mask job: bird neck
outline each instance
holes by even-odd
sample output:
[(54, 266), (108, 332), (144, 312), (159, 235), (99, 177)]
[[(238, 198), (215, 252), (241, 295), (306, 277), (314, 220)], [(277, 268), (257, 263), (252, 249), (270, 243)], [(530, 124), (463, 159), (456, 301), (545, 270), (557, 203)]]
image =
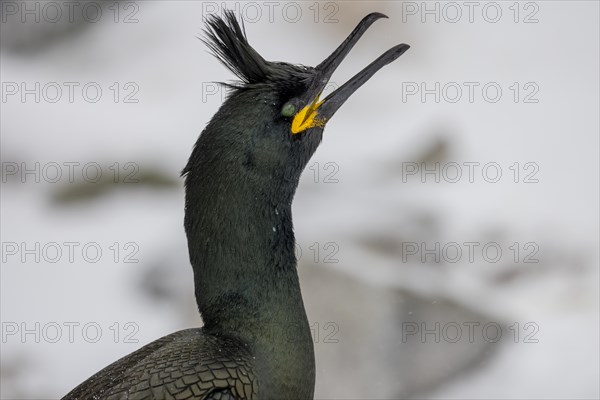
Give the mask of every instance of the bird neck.
[(291, 203), (297, 182), (257, 182), (250, 179), (238, 179), (235, 185), (230, 185), (231, 180), (221, 179), (223, 175), (211, 178), (189, 171), (186, 183), (186, 211), (185, 224), (191, 261), (194, 272), (196, 300), (204, 322), (203, 330), (209, 334), (234, 336), (241, 339), (252, 348), (257, 370), (262, 371), (260, 385), (263, 393), (294, 393), (301, 398), (312, 398), (315, 376), (314, 348), (310, 329), (305, 311), (296, 270), (295, 243), (292, 224)]
[(186, 184), (186, 214), (185, 221), (190, 257), (194, 273), (196, 299), (207, 330), (215, 331), (253, 338), (267, 337), (276, 329), (301, 331), (310, 333), (301, 294), (296, 267), (295, 244), (292, 221), (291, 204), (296, 185), (288, 183), (280, 185), (249, 179), (237, 179), (235, 185), (223, 174), (212, 175), (196, 174), (192, 171), (188, 176)]

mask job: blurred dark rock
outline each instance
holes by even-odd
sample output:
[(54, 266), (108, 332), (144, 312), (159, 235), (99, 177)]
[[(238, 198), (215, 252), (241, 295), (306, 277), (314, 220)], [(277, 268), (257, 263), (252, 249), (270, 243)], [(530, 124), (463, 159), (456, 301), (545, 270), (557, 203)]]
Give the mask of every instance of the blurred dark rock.
[(183, 241), (175, 241), (171, 244), (166, 244), (164, 248), (155, 249), (157, 254), (151, 258), (152, 263), (144, 266), (134, 280), (133, 285), (143, 304), (150, 304), (155, 311), (160, 307), (162, 311), (179, 321), (186, 326), (198, 326), (199, 315), (194, 297), (193, 274), (188, 255), (187, 244)]
[[(394, 399), (418, 397), (424, 393), (435, 389), (455, 378), (467, 373), (474, 367), (488, 359), (500, 343), (491, 343), (482, 337), (482, 327), (489, 322), (488, 318), (449, 300), (426, 298), (404, 290), (372, 286), (337, 271), (313, 265), (302, 265), (299, 269), (306, 307), (313, 333), (317, 360), (317, 385), (315, 398), (338, 398), (356, 399), (363, 398)], [(469, 326), (473, 326), (473, 341), (469, 336)], [(494, 329), (490, 329), (490, 336), (494, 336)]]
[[(19, 378), (23, 376), (25, 372), (32, 369), (32, 366), (30, 361), (24, 353), (16, 357), (9, 359), (2, 358), (2, 364), (0, 367), (0, 372), (2, 387), (2, 392), (11, 393), (11, 395), (17, 398), (27, 398), (28, 389)], [(3, 394), (2, 399), (6, 398)]]
[(0, 1), (1, 17), (3, 21), (0, 28), (2, 49), (18, 55), (31, 55), (42, 51), (60, 42), (78, 35), (86, 30), (95, 26), (103, 20), (110, 20), (114, 18), (113, 11), (118, 1), (101, 1), (83, 0), (75, 2), (49, 2), (20, 0), (22, 1)]
[(177, 188), (182, 184), (178, 178), (167, 175), (160, 170), (151, 168), (140, 168), (139, 172), (129, 179), (125, 177), (118, 179), (114, 179), (113, 171), (103, 170), (102, 177), (97, 181), (81, 181), (62, 185), (52, 194), (52, 202), (56, 205), (65, 206), (80, 202), (84, 203), (93, 201), (113, 191), (125, 189), (130, 190), (152, 189), (159, 190), (172, 190)]

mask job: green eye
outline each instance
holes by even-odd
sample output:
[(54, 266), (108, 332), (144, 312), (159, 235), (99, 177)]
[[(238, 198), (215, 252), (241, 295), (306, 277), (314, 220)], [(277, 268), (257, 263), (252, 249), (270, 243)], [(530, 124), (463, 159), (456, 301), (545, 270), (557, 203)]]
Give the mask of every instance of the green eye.
[(288, 103), (284, 105), (282, 109), (281, 114), (286, 117), (290, 117), (296, 114), (296, 107), (294, 104)]

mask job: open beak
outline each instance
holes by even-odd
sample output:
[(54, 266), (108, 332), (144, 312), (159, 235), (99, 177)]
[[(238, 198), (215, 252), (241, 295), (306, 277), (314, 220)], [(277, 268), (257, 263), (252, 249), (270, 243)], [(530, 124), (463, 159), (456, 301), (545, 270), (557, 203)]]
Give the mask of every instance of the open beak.
[(292, 124), (292, 133), (296, 134), (313, 127), (323, 127), (326, 123), (353, 93), (374, 75), (379, 69), (395, 60), (411, 47), (405, 43), (393, 47), (387, 51), (335, 91), (322, 100), (318, 99), (336, 69), (369, 27), (377, 20), (381, 18), (388, 18), (382, 13), (371, 13), (362, 19), (353, 31), (333, 53), (316, 67), (317, 77), (311, 85), (302, 101), (305, 105), (294, 117)]

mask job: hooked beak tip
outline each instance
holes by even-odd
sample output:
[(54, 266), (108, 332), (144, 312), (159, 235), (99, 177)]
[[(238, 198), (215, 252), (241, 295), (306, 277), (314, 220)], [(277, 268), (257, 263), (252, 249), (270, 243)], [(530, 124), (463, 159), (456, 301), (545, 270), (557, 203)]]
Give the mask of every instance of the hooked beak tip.
[(363, 19), (378, 19), (383, 18), (387, 19), (390, 18), (386, 15), (382, 13), (378, 12), (373, 12), (369, 14)]

